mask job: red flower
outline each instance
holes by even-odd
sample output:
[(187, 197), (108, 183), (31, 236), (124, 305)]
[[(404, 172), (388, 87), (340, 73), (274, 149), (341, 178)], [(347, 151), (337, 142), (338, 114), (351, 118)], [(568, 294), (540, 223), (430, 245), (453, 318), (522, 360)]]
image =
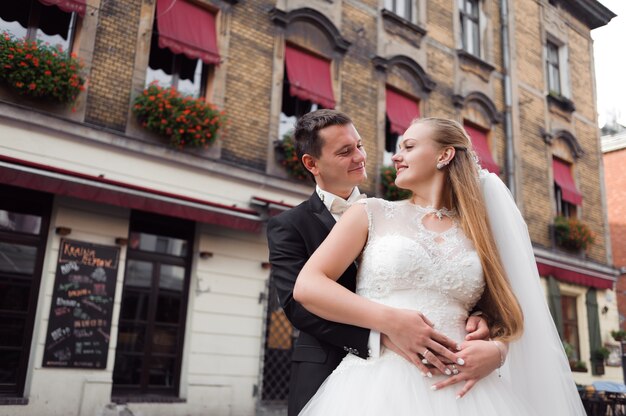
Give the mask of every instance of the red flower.
[(29, 89), (31, 90), (35, 90), (37, 86), (36, 85), (35, 83), (30, 83), (28, 86)]

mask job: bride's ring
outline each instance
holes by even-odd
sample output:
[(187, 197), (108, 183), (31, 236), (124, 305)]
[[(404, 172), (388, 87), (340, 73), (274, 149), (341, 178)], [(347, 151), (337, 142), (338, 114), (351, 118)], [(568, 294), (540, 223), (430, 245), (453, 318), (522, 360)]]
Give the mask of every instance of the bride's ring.
[(452, 366), (452, 373), (455, 375), (459, 374), (459, 370), (457, 368), (455, 364), (450, 365)]
[(427, 348), (427, 349), (421, 354), (424, 358), (428, 352), (429, 352), (431, 351)]

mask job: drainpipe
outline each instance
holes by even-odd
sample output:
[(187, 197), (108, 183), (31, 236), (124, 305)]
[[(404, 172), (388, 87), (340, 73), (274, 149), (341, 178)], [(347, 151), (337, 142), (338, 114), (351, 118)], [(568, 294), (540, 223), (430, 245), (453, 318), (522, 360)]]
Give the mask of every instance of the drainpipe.
[(510, 43), (509, 36), (509, 23), (508, 0), (500, 0), (501, 37), (503, 60), (504, 103), (505, 103), (504, 118), (506, 157), (506, 175), (509, 188), (515, 201), (516, 199), (515, 155), (513, 137), (512, 104), (512, 83), (510, 74), (511, 68)]

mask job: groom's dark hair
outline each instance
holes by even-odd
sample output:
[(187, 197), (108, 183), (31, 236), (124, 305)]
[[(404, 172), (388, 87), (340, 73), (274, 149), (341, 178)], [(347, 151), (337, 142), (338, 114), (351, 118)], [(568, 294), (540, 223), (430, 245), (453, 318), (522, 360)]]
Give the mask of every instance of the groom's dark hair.
[(305, 153), (317, 158), (321, 157), (322, 145), (322, 139), (319, 135), (319, 131), (327, 127), (337, 125), (341, 126), (349, 124), (352, 124), (352, 120), (345, 113), (330, 109), (321, 109), (303, 115), (296, 123), (294, 133), (294, 141), (297, 155), (300, 160)]

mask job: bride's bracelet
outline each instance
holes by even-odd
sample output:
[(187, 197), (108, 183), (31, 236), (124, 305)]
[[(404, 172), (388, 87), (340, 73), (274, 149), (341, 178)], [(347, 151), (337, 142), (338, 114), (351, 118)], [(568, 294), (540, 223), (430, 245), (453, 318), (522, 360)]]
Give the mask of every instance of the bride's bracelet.
[(498, 349), (500, 356), (500, 363), (497, 369), (498, 371), (498, 376), (501, 377), (501, 373), (500, 370), (501, 368), (504, 364), (506, 357), (506, 353), (503, 346), (501, 341), (498, 341), (490, 340), (496, 347)]

